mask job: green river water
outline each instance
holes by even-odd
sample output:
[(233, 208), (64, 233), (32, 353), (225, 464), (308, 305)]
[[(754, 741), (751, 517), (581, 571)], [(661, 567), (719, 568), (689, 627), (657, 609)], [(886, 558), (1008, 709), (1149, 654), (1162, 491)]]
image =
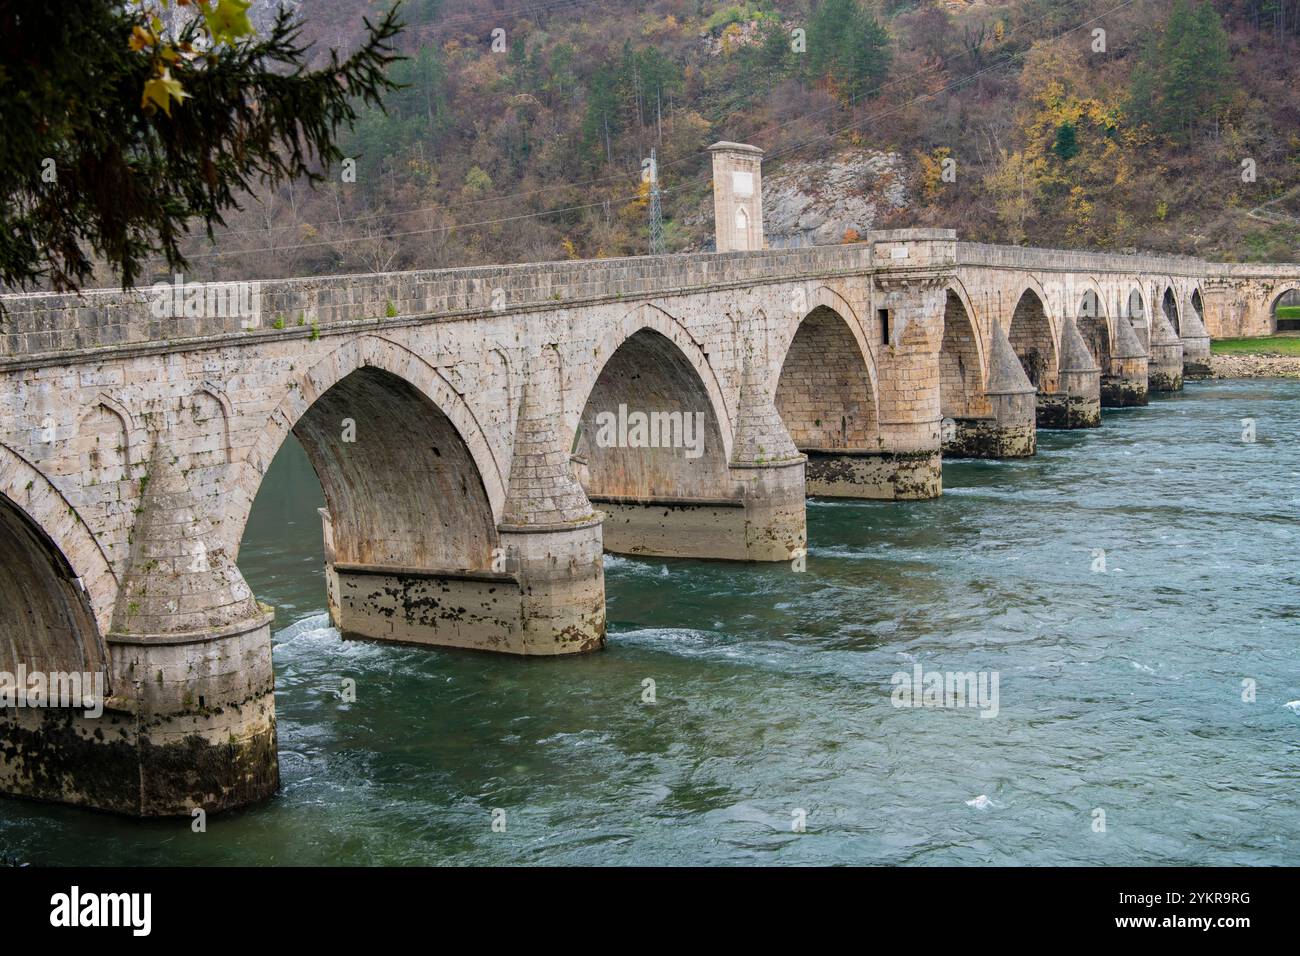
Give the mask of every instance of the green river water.
[[(247, 530), (239, 565), (259, 598), (277, 607), (275, 654), (282, 792), (267, 804), (209, 819), (207, 833), (192, 833), (189, 820), (140, 822), (74, 809), (0, 799), (0, 851), (34, 863), (103, 864), (1300, 864), (1300, 573), (1296, 569), (1300, 496), (1300, 381), (1200, 382), (1141, 409), (1106, 411), (1103, 429), (1041, 433), (1038, 456), (1018, 462), (945, 462), (943, 498), (919, 503), (810, 501), (808, 568), (607, 557), (609, 648), (585, 657), (538, 661), (340, 640), (324, 613), (319, 486), (301, 450), (291, 439), (270, 469)], [(891, 677), (920, 664), (925, 671), (996, 673), (999, 711), (893, 707)], [(1241, 418), (1256, 419), (1257, 442), (1243, 443)], [(357, 681), (356, 703), (340, 699), (344, 678)], [(655, 681), (656, 703), (642, 702), (644, 679)], [(504, 811), (505, 832), (492, 828), (494, 808)], [(1255, 681), (1255, 701), (1243, 701), (1244, 680)]]

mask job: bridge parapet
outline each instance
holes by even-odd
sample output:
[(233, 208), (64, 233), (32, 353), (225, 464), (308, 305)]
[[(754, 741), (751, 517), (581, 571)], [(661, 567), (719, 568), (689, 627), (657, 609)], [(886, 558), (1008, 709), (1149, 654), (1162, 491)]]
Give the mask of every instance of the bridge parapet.
[(1224, 265), (1184, 256), (1131, 255), (1080, 250), (1052, 249), (988, 244), (963, 241), (956, 243), (956, 257), (958, 266), (977, 266), (1038, 272), (1109, 273), (1152, 275), (1177, 275), (1200, 277), (1225, 269)]
[[(88, 290), (81, 295), (36, 293), (0, 296), (5, 312), (0, 318), (0, 361), (135, 346), (180, 345), (189, 340), (221, 337), (266, 339), (279, 332), (293, 336), (307, 327), (327, 328), (356, 323), (377, 326), (543, 311), (609, 302), (863, 273), (871, 270), (871, 250), (865, 243), (801, 249), (637, 257), (601, 260), (552, 262), (461, 269), (300, 278), (257, 282), (245, 301), (256, 305), (258, 315), (213, 314), (204, 297), (217, 284), (182, 285), (180, 309), (175, 309), (175, 282), (136, 291)], [(191, 295), (198, 305), (187, 315)]]

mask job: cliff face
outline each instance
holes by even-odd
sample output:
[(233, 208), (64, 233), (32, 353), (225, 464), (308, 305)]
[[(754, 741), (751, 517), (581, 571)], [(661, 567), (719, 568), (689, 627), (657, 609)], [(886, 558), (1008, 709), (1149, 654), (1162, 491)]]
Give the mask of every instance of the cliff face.
[(765, 228), (770, 247), (776, 248), (837, 243), (877, 227), (880, 220), (908, 204), (904, 159), (896, 153), (868, 150), (840, 151), (827, 159), (790, 161), (764, 180)]
[[(708, 145), (723, 139), (764, 148), (765, 229), (772, 248), (837, 243), (879, 227), (957, 227), (967, 240), (1106, 250), (1137, 248), (1217, 259), (1287, 261), (1297, 257), (1300, 180), (1300, 28), (1272, 36), (1229, 0), (1211, 4), (1227, 35), (1226, 72), (1211, 84), (1217, 103), (1195, 113), (1182, 133), (1166, 131), (1164, 100), (1179, 92), (1178, 58), (1148, 58), (1146, 37), (1168, 44), (1174, 0), (1150, 0), (1110, 15), (1111, 0), (1009, 0), (1005, 2), (786, 0), (765, 4), (699, 0), (606, 0), (600, 4), (523, 4), (497, 0), (403, 0), (400, 60), (389, 69), (401, 87), (339, 134), (339, 147), (356, 165), (352, 181), (331, 170), (322, 189), (290, 188), (257, 197), (218, 234), (221, 256), (194, 259), (197, 279), (240, 278), (635, 255), (648, 249), (648, 196), (641, 186), (642, 163), (655, 148), (661, 176), (664, 235), (669, 252), (710, 248), (713, 238)], [(356, 47), (380, 0), (259, 0), (262, 27), (277, 4), (292, 8), (314, 66)], [(860, 19), (869, 12), (882, 32), (881, 70), (865, 79), (852, 74), (868, 39)], [(1078, 39), (1078, 25), (1105, 14), (1108, 48), (1099, 54)], [(819, 11), (851, 9), (852, 18), (817, 28)], [(843, 36), (857, 44), (829, 59), (816, 53)], [(1244, 156), (1258, 165), (1255, 181), (1236, 176)], [(955, 180), (939, 175), (950, 160), (960, 172)], [(208, 251), (198, 236), (186, 251)]]

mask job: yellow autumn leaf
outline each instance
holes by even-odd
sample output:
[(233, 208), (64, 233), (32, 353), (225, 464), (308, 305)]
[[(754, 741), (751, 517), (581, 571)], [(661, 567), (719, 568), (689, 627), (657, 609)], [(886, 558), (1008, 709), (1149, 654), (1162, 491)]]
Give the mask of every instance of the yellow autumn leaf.
[(174, 98), (178, 103), (189, 95), (184, 91), (180, 82), (172, 77), (169, 69), (164, 69), (159, 77), (150, 80), (145, 83), (141, 106), (146, 107), (151, 104), (162, 109), (169, 117), (171, 102)]
[(132, 34), (129, 41), (129, 48), (133, 51), (140, 51), (145, 47), (153, 44), (155, 40), (155, 36), (140, 26), (137, 25), (132, 28)]
[(254, 29), (246, 12), (251, 5), (251, 0), (218, 0), (212, 9), (202, 8), (208, 30), (215, 42), (233, 43), (238, 38), (252, 34)]

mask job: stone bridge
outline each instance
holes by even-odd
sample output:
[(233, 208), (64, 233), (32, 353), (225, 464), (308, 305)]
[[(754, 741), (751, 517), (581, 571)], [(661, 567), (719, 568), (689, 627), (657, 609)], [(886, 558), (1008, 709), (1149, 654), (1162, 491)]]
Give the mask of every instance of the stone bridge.
[(1032, 455), (1037, 429), (1098, 426), (1101, 406), (1145, 404), (1148, 390), (1180, 389), (1183, 375), (1207, 370), (1210, 336), (1269, 332), (1272, 302), (1300, 284), (1300, 268), (974, 245), (945, 230), (879, 231), (858, 244), (779, 251), (763, 249), (760, 154), (749, 147), (719, 143), (714, 152), (718, 253), (283, 280), (248, 287), (163, 285), (150, 290), (4, 296), (0, 336), (0, 673), (103, 674), (102, 717), (74, 707), (0, 707), (0, 791), (143, 816), (235, 807), (271, 795), (278, 785), (269, 608), (259, 603), (235, 565), (244, 528), (264, 474), (290, 431), (301, 441), (322, 483), (328, 610), (344, 635), (535, 656), (593, 651), (605, 644), (603, 551), (741, 561), (794, 561), (806, 546), (804, 495), (920, 500), (941, 494), (942, 456)]

